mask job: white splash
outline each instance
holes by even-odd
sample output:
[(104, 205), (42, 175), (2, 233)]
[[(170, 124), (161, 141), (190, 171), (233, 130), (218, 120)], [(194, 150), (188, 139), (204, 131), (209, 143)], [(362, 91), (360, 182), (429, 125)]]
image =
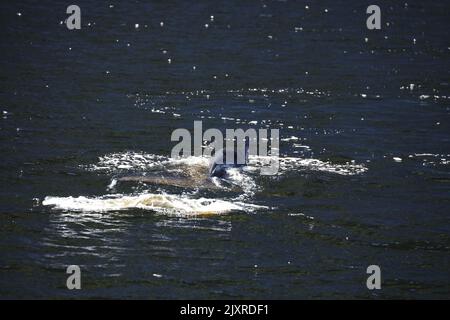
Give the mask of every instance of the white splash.
[(48, 196), (43, 200), (42, 205), (51, 206), (55, 209), (83, 212), (103, 212), (124, 210), (134, 208), (150, 210), (162, 213), (184, 216), (216, 214), (222, 214), (234, 211), (242, 211), (251, 212), (257, 209), (267, 209), (268, 207), (232, 201), (234, 202), (216, 199), (200, 198), (195, 199), (185, 195), (156, 194), (150, 193), (143, 193), (145, 194), (133, 195), (114, 194), (95, 197), (87, 197), (83, 196), (77, 197), (56, 197)]
[(108, 191), (109, 190), (112, 190), (117, 184), (117, 179), (112, 179), (111, 183), (107, 186)]
[[(330, 162), (327, 162), (316, 159), (308, 158), (286, 157), (279, 157), (279, 168), (278, 175), (282, 175), (300, 170), (306, 170), (326, 172), (342, 175), (355, 175), (363, 173), (369, 170), (364, 165), (351, 163), (341, 164), (334, 164)], [(267, 157), (259, 156), (254, 156), (249, 158), (249, 166), (259, 167), (264, 164), (270, 163), (270, 161), (276, 161), (276, 157), (266, 156)]]
[(443, 154), (423, 153), (415, 153), (408, 156), (410, 158), (417, 158), (417, 159), (422, 161), (422, 165), (425, 166), (431, 166), (446, 165), (450, 164), (450, 154)]
[(233, 200), (244, 200), (249, 199), (254, 196), (255, 192), (260, 191), (260, 189), (256, 182), (254, 178), (246, 173), (251, 170), (246, 170), (244, 171), (237, 168), (232, 168), (227, 170), (228, 176), (228, 180), (233, 184), (242, 188), (243, 193)]
[(132, 152), (125, 152), (121, 153), (114, 153), (99, 157), (99, 161), (97, 163), (81, 167), (89, 171), (99, 171), (114, 172), (124, 170), (146, 170), (167, 168), (168, 166), (191, 165), (208, 165), (208, 158), (204, 157), (195, 157), (193, 156), (185, 158), (175, 159), (164, 156), (144, 153)]

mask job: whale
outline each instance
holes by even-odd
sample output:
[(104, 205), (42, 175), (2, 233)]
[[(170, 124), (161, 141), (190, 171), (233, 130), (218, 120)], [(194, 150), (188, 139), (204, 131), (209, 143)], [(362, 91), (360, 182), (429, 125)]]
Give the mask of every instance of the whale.
[(148, 184), (159, 185), (163, 185), (183, 188), (194, 189), (208, 189), (212, 190), (221, 189), (218, 185), (214, 184), (210, 179), (203, 177), (201, 178), (185, 176), (179, 177), (159, 175), (151, 176), (129, 176), (121, 177), (116, 180), (119, 182), (138, 182)]
[[(184, 168), (182, 176), (176, 176), (164, 174), (162, 175), (149, 174), (137, 176), (128, 176), (120, 177), (116, 179), (119, 182), (137, 182), (158, 185), (164, 185), (184, 188), (205, 189), (221, 189), (223, 186), (218, 185), (214, 179), (219, 179), (226, 184), (230, 168), (242, 168), (248, 164), (249, 148), (249, 142), (246, 138), (244, 146), (244, 150), (234, 150), (230, 153), (231, 157), (227, 158), (227, 153), (225, 148), (217, 151), (210, 159), (208, 168), (194, 165)], [(241, 189), (241, 187), (232, 183), (231, 188), (232, 190)]]

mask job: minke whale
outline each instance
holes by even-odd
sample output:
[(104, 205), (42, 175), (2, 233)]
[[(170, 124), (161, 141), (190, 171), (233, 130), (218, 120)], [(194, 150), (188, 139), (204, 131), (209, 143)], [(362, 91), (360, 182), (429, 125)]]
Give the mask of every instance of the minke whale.
[[(158, 175), (128, 176), (117, 178), (117, 182), (137, 182), (160, 185), (165, 185), (186, 188), (211, 189), (220, 189), (221, 187), (212, 179), (217, 178), (223, 181), (227, 182), (228, 175), (230, 168), (243, 168), (248, 164), (249, 148), (249, 142), (246, 138), (244, 150), (235, 150), (231, 154), (232, 158), (227, 160), (227, 153), (225, 148), (218, 151), (215, 154), (210, 160), (208, 170), (203, 166), (194, 165), (186, 167), (182, 176)], [(233, 185), (233, 189), (240, 188), (239, 186)], [(243, 159), (243, 164), (238, 162)]]

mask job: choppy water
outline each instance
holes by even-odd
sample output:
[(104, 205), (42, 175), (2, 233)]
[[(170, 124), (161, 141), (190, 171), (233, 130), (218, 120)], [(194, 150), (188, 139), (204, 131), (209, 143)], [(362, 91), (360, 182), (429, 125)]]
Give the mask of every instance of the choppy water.
[[(64, 24), (66, 5), (47, 1), (0, 4), (1, 29), (0, 54), (0, 148), (3, 156), (0, 165), (0, 298), (448, 298), (450, 291), (449, 268), (450, 228), (449, 222), (450, 44), (447, 33), (450, 7), (443, 2), (379, 2), (382, 12), (382, 31), (367, 31), (365, 10), (371, 3), (363, 1), (239, 1), (153, 2), (77, 1), (82, 11), (82, 30), (69, 32)], [(229, 182), (216, 181), (216, 188), (202, 187), (202, 174), (207, 171), (208, 160), (199, 156), (182, 160), (170, 159), (170, 132), (177, 128), (193, 128), (193, 120), (203, 120), (203, 128), (280, 128), (280, 173), (273, 177), (258, 174), (259, 158), (253, 157), (247, 170), (234, 172)], [(191, 186), (157, 185), (118, 181), (121, 176), (152, 174), (195, 179)], [(82, 291), (67, 291), (65, 268), (74, 263), (82, 269)], [(378, 264), (382, 271), (382, 291), (369, 291), (366, 287), (366, 266)]]

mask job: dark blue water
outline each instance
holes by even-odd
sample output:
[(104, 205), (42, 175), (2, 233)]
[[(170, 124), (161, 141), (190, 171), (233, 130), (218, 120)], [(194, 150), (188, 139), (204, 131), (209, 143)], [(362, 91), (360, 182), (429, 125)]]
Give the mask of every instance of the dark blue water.
[[(369, 31), (366, 27), (368, 1), (152, 1), (80, 1), (82, 30), (69, 31), (65, 25), (67, 3), (50, 1), (0, 3), (0, 151), (0, 298), (365, 298), (449, 298), (450, 198), (450, 79), (449, 4), (443, 1), (380, 1), (382, 30)], [(245, 175), (240, 182), (245, 192), (224, 193), (213, 190), (139, 184), (110, 184), (119, 176), (174, 170), (178, 175), (202, 164), (179, 166), (169, 159), (155, 160), (155, 156), (169, 156), (174, 143), (169, 140), (173, 129), (193, 128), (193, 120), (202, 120), (204, 128), (280, 128), (280, 155), (287, 160), (279, 176)], [(382, 290), (371, 291), (366, 288), (366, 267), (379, 264), (382, 272)], [(66, 289), (66, 266), (75, 264), (82, 268), (82, 290)], [(203, 198), (227, 211), (192, 214), (204, 207)], [(104, 198), (115, 193), (113, 204)]]

